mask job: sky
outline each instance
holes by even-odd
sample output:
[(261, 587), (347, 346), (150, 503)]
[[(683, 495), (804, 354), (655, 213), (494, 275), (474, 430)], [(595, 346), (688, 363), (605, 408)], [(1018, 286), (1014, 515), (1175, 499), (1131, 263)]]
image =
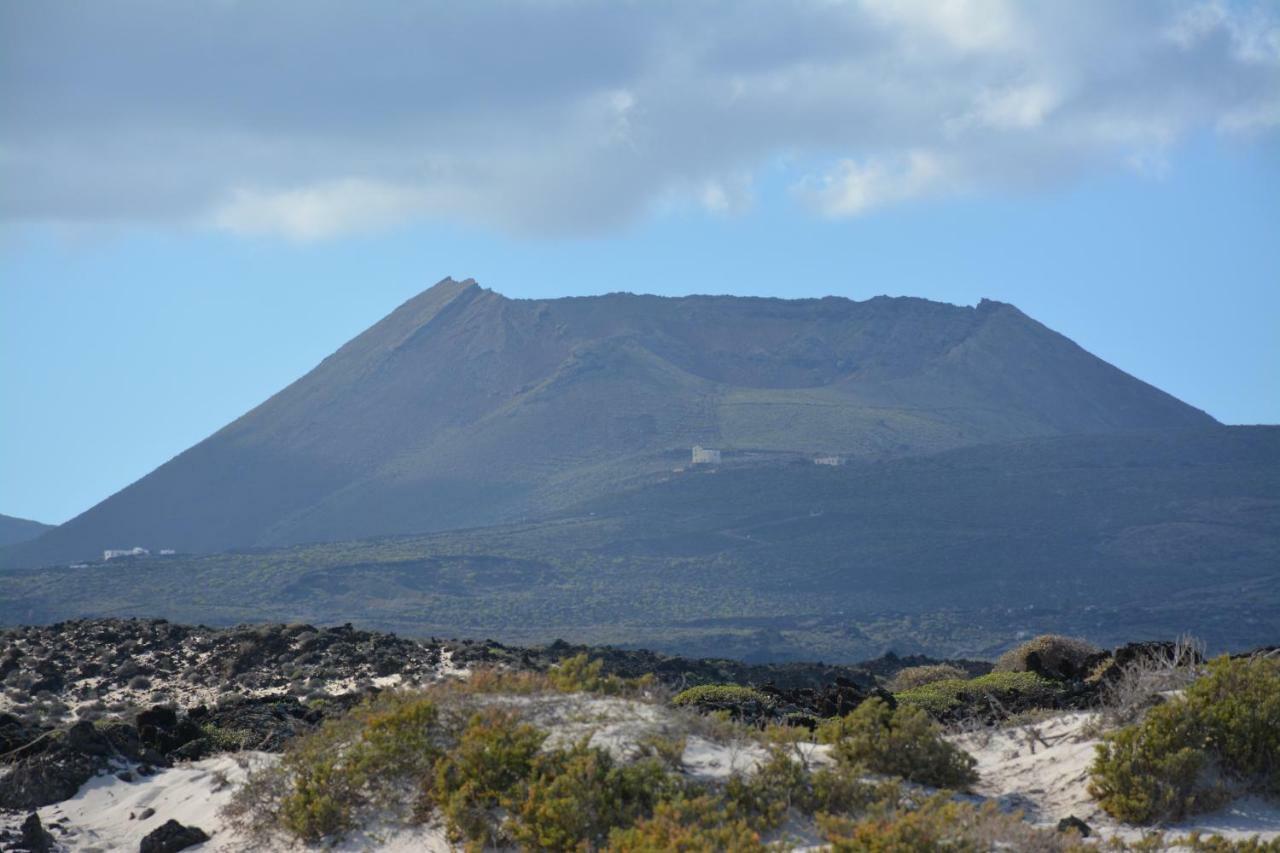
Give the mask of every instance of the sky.
[(0, 513), (59, 523), (92, 506), (264, 400), (407, 298), (445, 276), (468, 278), (514, 298), (617, 292), (814, 296), (914, 295), (965, 305), (986, 298), (1009, 302), (1108, 361), (1229, 423), (1280, 423), (1280, 8), (1274, 2), (793, 0), (587, 3), (570, 0), (476, 3), (203, 0), (187, 4), (127, 1), (0, 3)]

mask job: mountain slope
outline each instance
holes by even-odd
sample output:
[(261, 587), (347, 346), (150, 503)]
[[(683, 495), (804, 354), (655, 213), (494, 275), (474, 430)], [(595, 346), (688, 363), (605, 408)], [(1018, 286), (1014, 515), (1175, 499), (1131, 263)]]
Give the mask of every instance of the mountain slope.
[(32, 565), (94, 556), (101, 548), (139, 545), (197, 552), (438, 530), (497, 523), (566, 507), (652, 478), (687, 460), (690, 446), (701, 443), (735, 453), (830, 453), (874, 459), (1033, 436), (1214, 425), (1212, 418), (1110, 366), (1007, 305), (985, 301), (973, 309), (907, 298), (791, 300), (701, 296), (676, 299), (625, 294), (550, 300), (511, 300), (466, 281), (446, 279), (393, 312), (270, 400), (124, 490), (38, 540), (6, 550), (3, 565)]
[(30, 520), (7, 516), (0, 513), (0, 546), (24, 542), (34, 539), (46, 532), (53, 529), (53, 526)]
[(575, 641), (620, 643), (688, 654), (721, 653), (760, 659), (854, 660), (890, 649), (980, 657), (1021, 631), (1081, 634), (1103, 643), (1192, 632), (1219, 648), (1243, 648), (1276, 641), (1280, 619), (1280, 427), (1219, 427), (1211, 429), (1037, 438), (839, 467), (771, 461), (667, 474), (659, 482), (600, 498), (540, 521), (429, 535), (220, 554), (0, 573), (0, 623), (52, 621), (88, 615), (151, 615), (182, 621), (228, 624), (259, 619), (354, 624), (418, 635), (492, 637), (511, 642)]

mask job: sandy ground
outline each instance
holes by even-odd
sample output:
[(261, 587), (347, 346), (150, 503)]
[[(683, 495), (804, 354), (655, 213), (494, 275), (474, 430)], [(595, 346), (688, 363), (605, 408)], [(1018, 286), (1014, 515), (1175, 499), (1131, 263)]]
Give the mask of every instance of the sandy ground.
[[(1087, 792), (1088, 773), (1099, 739), (1091, 734), (1097, 719), (1092, 713), (1069, 713), (1034, 724), (963, 735), (951, 739), (977, 759), (980, 780), (975, 793), (1000, 800), (1008, 808), (1021, 810), (1032, 823), (1055, 826), (1062, 817), (1075, 816), (1085, 821), (1100, 836), (1138, 840), (1144, 831), (1119, 824), (1099, 809)], [(1197, 830), (1207, 835), (1218, 834), (1235, 840), (1258, 836), (1265, 840), (1280, 838), (1280, 804), (1247, 797), (1219, 812), (1203, 815), (1182, 823), (1159, 827), (1168, 836), (1178, 836)]]

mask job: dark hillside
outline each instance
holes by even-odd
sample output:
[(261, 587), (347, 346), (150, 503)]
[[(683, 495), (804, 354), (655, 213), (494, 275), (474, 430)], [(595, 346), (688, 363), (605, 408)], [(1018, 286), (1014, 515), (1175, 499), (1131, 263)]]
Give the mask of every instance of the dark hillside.
[(3, 515), (0, 515), (0, 546), (8, 545), (33, 540), (54, 527), (35, 521)]
[(10, 571), (0, 578), (10, 594), (0, 604), (0, 623), (54, 621), (75, 616), (141, 614), (224, 624), (259, 619), (354, 623), (411, 634), (486, 637), (525, 644), (562, 637), (577, 642), (627, 644), (686, 654), (773, 659), (856, 660), (887, 650), (982, 657), (1021, 631), (1086, 635), (1103, 644), (1193, 631), (1218, 647), (1241, 648), (1272, 642), (1280, 632), (1280, 428), (1221, 427), (1201, 430), (1041, 438), (833, 468), (808, 463), (762, 462), (666, 474), (661, 482), (593, 501), (541, 521), (405, 538), (338, 543), (210, 556), (142, 560), (84, 568)]
[(1007, 305), (985, 301), (973, 309), (907, 298), (787, 300), (708, 296), (669, 298), (623, 294), (550, 300), (511, 300), (474, 284), (446, 279), (393, 312), (270, 400), (124, 490), (34, 542), (5, 550), (0, 565), (39, 565), (91, 558), (106, 548), (140, 546), (196, 552), (446, 530), (536, 517), (646, 483), (686, 460), (695, 443), (737, 453), (838, 454), (861, 460), (877, 460), (1034, 436), (1209, 426), (1213, 419), (1101, 361)]

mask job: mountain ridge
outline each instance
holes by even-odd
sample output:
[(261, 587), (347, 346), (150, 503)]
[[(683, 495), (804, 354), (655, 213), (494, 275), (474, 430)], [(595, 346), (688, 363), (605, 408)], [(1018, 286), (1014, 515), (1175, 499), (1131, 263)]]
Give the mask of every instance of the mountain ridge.
[(20, 543), (36, 538), (51, 529), (55, 526), (32, 520), (0, 514), (0, 547), (7, 545)]
[(510, 299), (468, 280), (447, 278), (405, 302), (292, 384), (145, 477), (37, 541), (5, 549), (0, 565), (30, 565), (91, 557), (103, 548), (140, 545), (195, 551), (430, 531), (498, 523), (563, 507), (666, 469), (694, 444), (768, 453), (833, 453), (859, 458), (885, 458), (1030, 436), (1216, 425), (1210, 416), (1102, 361), (1008, 304), (985, 300), (970, 308), (909, 297), (788, 299), (726, 296), (665, 297), (619, 293), (557, 299)]

